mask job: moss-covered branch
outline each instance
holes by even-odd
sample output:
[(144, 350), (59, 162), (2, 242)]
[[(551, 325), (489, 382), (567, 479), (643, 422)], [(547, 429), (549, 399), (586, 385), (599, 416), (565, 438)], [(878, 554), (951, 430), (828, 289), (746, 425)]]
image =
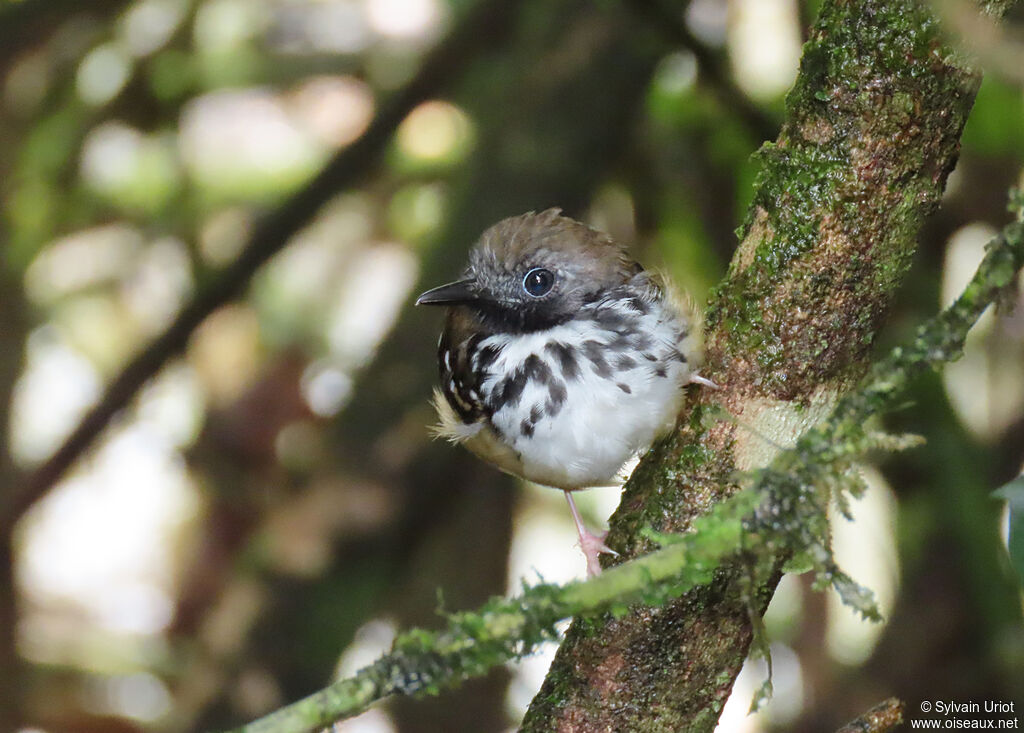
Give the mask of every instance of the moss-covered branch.
[[(691, 532), (677, 536), (653, 536), (664, 548), (608, 570), (597, 578), (560, 587), (546, 584), (532, 587), (515, 599), (494, 599), (478, 611), (450, 615), (447, 628), (440, 632), (414, 630), (400, 635), (391, 653), (354, 675), (238, 730), (248, 733), (280, 733), (315, 730), (335, 720), (357, 714), (377, 700), (394, 693), (415, 695), (435, 693), (503, 662), (530, 653), (539, 643), (556, 638), (555, 624), (568, 616), (609, 613), (612, 618), (623, 615), (630, 603), (659, 606), (698, 586), (709, 587), (723, 561), (739, 551), (756, 558), (821, 550), (822, 536), (808, 529), (828, 502), (829, 476), (851, 459), (880, 443), (864, 426), (867, 419), (894, 406), (912, 374), (957, 357), (970, 327), (1024, 264), (1024, 224), (1015, 222), (990, 244), (986, 257), (960, 299), (938, 317), (919, 329), (912, 341), (896, 349), (872, 369), (862, 387), (842, 400), (826, 420), (803, 434), (792, 448), (780, 451), (767, 468), (749, 474), (750, 486), (694, 521)], [(823, 572), (833, 571), (824, 547)], [(832, 574), (829, 580), (840, 581), (842, 574)]]
[(543, 584), (530, 587), (515, 599), (496, 598), (477, 611), (450, 615), (447, 629), (441, 632), (414, 630), (398, 636), (392, 652), (354, 675), (238, 730), (247, 733), (279, 733), (316, 730), (335, 720), (357, 714), (376, 701), (391, 694), (432, 694), (472, 676), (480, 675), (497, 665), (529, 653), (540, 643), (557, 639), (556, 623), (571, 616), (623, 609), (633, 602), (662, 603), (699, 584), (708, 582), (715, 568), (741, 546), (742, 518), (754, 509), (758, 494), (754, 490), (737, 495), (698, 522), (697, 533), (682, 537), (665, 548), (586, 581), (559, 586)]
[(903, 723), (903, 703), (895, 698), (889, 698), (841, 728), (837, 733), (887, 733)]
[[(707, 362), (702, 372), (724, 387), (720, 393), (696, 393), (673, 434), (646, 457), (628, 482), (607, 541), (626, 561), (651, 549), (643, 527), (678, 533), (738, 490), (737, 474), (767, 466), (777, 451), (826, 416), (866, 371), (874, 338), (913, 253), (922, 220), (938, 205), (979, 80), (965, 58), (945, 41), (927, 4), (914, 0), (826, 0), (804, 51), (779, 138), (760, 152), (761, 173), (728, 275), (713, 297), (706, 322)], [(578, 620), (570, 630), (524, 722), (524, 731), (589, 730), (711, 730), (747, 654), (753, 630), (751, 609), (766, 606), (780, 573), (781, 555), (759, 588), (751, 588), (746, 574), (737, 571), (661, 609), (637, 608), (624, 617)], [(732, 422), (711, 420), (723, 406), (735, 418)]]

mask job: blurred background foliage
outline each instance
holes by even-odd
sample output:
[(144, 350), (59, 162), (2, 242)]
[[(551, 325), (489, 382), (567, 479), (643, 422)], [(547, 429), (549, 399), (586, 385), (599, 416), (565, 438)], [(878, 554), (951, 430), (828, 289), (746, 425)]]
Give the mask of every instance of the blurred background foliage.
[[(557, 205), (626, 242), (701, 302), (725, 269), (756, 173), (749, 155), (775, 135), (816, 3), (796, 0), (644, 0), (505, 3), (501, 0), (7, 0), (0, 4), (0, 278), (0, 388), (5, 444), (0, 466), (5, 501), (49, 457), (116, 376), (196, 298), (216, 306), (132, 401), (68, 473), (27, 510), (9, 510), (0, 610), (0, 728), (49, 731), (180, 731), (237, 725), (354, 670), (387, 648), (396, 627), (436, 624), (436, 610), (468, 608), (531, 579), (566, 580), (584, 572), (559, 494), (515, 483), (461, 452), (429, 440), (437, 315), (409, 307), (418, 289), (454, 278), (479, 231), (504, 216)], [(927, 446), (863, 469), (871, 487), (852, 522), (836, 522), (839, 563), (878, 593), (887, 622), (863, 623), (799, 576), (786, 577), (767, 616), (775, 662), (775, 700), (755, 717), (745, 712), (764, 669), (748, 664), (722, 717), (722, 731), (832, 730), (882, 698), (1024, 701), (1024, 651), (1020, 589), (1005, 556), (1005, 513), (989, 492), (1020, 473), (1024, 456), (1024, 312), (1016, 296), (975, 330), (963, 359), (922, 384), (891, 427), (925, 435)], [(956, 294), (995, 228), (1006, 222), (1005, 191), (1020, 182), (1024, 154), (1024, 92), (1009, 82), (986, 77), (964, 136), (962, 157), (940, 211), (927, 223), (914, 267), (879, 346), (897, 341)], [(550, 662), (541, 654), (431, 701), (395, 701), (336, 728), (342, 732), (499, 731), (514, 728)], [(268, 260), (251, 279), (231, 268), (269, 217), (280, 236), (256, 258)], [(583, 506), (596, 523), (615, 506), (618, 491), (588, 491)], [(372, 120), (399, 109), (376, 149), (355, 154)], [(293, 194), (318, 203), (311, 219), (284, 204)], [(344, 177), (316, 177), (331, 160), (343, 162)]]

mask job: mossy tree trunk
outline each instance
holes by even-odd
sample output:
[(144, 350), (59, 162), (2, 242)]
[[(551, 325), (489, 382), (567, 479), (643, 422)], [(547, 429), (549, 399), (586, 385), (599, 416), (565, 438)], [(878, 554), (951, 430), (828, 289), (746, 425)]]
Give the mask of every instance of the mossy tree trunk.
[[(787, 102), (787, 118), (777, 141), (760, 152), (762, 169), (740, 243), (724, 282), (716, 290), (706, 320), (707, 356), (703, 373), (723, 387), (722, 391), (695, 390), (674, 434), (657, 446), (632, 475), (611, 525), (608, 543), (621, 553), (618, 563), (653, 549), (639, 530), (686, 531), (694, 519), (736, 491), (736, 472), (764, 466), (775, 452), (825, 415), (866, 370), (874, 338), (911, 258), (922, 221), (936, 206), (959, 151), (959, 138), (977, 90), (979, 76), (946, 41), (927, 5), (916, 0), (826, 0), (803, 54), (799, 76)], [(662, 608), (634, 607), (626, 616), (575, 621), (523, 723), (524, 731), (712, 730), (753, 638), (748, 585), (726, 570), (714, 583)], [(774, 591), (775, 579), (759, 590), (753, 604), (764, 607)], [(714, 419), (721, 406), (736, 419)], [(985, 8), (998, 13), (1010, 2)]]

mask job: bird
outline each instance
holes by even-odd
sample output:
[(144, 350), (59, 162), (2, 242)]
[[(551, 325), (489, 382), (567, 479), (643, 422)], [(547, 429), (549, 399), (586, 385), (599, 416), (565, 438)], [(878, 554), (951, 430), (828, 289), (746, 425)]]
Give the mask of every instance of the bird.
[(562, 490), (572, 513), (590, 577), (601, 572), (600, 553), (616, 553), (603, 542), (607, 533), (592, 533), (583, 523), (571, 492), (621, 482), (621, 468), (673, 426), (689, 383), (718, 387), (697, 373), (701, 349), (695, 327), (695, 309), (676, 296), (662, 277), (644, 269), (610, 236), (562, 214), (560, 207), (503, 219), (485, 231), (469, 252), (468, 264), (459, 280), (422, 292), (415, 304), (448, 308), (437, 351), (440, 383), (432, 399), (439, 418), (435, 434), (464, 447), (501, 470), (541, 485)]

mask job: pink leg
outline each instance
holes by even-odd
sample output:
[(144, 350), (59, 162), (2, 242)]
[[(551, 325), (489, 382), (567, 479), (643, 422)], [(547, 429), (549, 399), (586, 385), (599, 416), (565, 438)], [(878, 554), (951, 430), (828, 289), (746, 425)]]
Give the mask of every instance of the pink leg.
[(570, 491), (563, 491), (573, 516), (579, 536), (579, 545), (587, 560), (587, 574), (589, 578), (601, 574), (601, 567), (598, 559), (601, 552), (615, 555), (619, 554), (604, 544), (607, 532), (596, 534), (591, 533), (584, 525)]

